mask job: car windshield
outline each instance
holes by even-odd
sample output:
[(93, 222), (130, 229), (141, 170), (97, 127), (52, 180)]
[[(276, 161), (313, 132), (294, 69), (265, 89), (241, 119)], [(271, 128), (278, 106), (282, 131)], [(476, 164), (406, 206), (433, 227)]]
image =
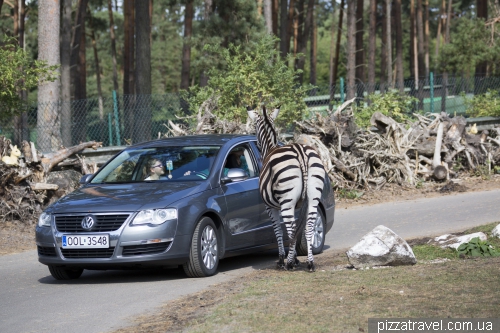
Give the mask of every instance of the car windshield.
[(91, 183), (114, 183), (160, 181), (185, 181), (206, 179), (210, 173), (215, 158), (221, 146), (171, 146), (169, 147), (146, 148), (134, 149), (127, 149), (123, 151), (112, 160), (93, 177)]

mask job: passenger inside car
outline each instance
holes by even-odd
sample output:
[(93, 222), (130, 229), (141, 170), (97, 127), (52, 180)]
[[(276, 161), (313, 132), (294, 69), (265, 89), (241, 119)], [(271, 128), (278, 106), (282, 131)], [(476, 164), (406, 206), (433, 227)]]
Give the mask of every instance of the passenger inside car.
[(164, 167), (162, 163), (159, 159), (155, 158), (151, 158), (147, 163), (148, 177), (144, 179), (147, 180), (159, 180), (161, 176), (163, 176), (165, 173)]

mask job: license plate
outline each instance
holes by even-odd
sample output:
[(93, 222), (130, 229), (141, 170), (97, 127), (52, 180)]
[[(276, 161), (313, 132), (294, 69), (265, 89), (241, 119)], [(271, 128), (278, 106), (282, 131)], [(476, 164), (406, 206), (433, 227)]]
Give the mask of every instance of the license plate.
[(82, 248), (109, 248), (109, 237), (108, 233), (103, 235), (62, 235), (62, 248), (75, 248), (73, 249)]

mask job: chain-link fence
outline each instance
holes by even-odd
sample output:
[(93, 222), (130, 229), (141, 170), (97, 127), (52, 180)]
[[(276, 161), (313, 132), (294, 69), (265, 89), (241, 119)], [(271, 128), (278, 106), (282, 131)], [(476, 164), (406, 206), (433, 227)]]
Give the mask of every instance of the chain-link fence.
[[(79, 143), (93, 140), (103, 142), (104, 146), (122, 145), (141, 142), (157, 138), (159, 134), (167, 132), (165, 125), (169, 119), (175, 119), (175, 114), (183, 111), (187, 113), (188, 107), (177, 92), (163, 95), (145, 95), (111, 96), (100, 99), (95, 98), (75, 101), (33, 105), (23, 115), (0, 123), (0, 135), (4, 135), (14, 143), (19, 145), (23, 140), (34, 142), (39, 150), (46, 152), (62, 145), (68, 147)], [(384, 92), (390, 89), (397, 89), (418, 99), (415, 109), (430, 112), (446, 111), (448, 114), (465, 115), (466, 107), (464, 99), (483, 93), (490, 89), (500, 89), (500, 77), (481, 77), (469, 78), (452, 76), (448, 77), (431, 77), (421, 80), (406, 80), (401, 88), (395, 82), (391, 87), (383, 81), (371, 86), (364, 83), (358, 83), (354, 86), (347, 86), (344, 79), (340, 79), (337, 85), (329, 87), (318, 87), (310, 90), (305, 101), (310, 110), (324, 112), (335, 107), (349, 98), (357, 97), (360, 104), (368, 94)]]

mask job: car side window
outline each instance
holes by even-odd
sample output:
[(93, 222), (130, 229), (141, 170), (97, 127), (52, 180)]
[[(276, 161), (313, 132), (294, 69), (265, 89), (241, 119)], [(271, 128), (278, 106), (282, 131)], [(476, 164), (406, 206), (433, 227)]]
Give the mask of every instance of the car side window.
[(257, 177), (258, 175), (258, 170), (255, 159), (249, 146), (245, 144), (234, 147), (234, 148), (230, 151), (226, 159), (224, 166), (224, 172), (223, 177), (227, 174), (228, 170), (232, 168), (240, 168), (244, 170), (250, 178)]

